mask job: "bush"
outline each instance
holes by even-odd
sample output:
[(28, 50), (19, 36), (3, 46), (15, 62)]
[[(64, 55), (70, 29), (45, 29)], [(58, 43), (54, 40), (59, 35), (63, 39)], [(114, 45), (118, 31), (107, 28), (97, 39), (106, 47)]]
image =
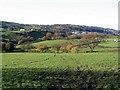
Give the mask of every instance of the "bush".
[(36, 51), (39, 52), (47, 52), (48, 50), (48, 49), (47, 45), (39, 45), (41, 46), (37, 47)]
[(54, 44), (56, 45), (52, 45), (50, 49), (50, 51), (54, 53), (57, 52), (58, 53), (60, 49), (60, 45), (58, 44)]
[(21, 49), (24, 51), (32, 51), (30, 50), (36, 48), (32, 45), (30, 44), (23, 44), (22, 46), (21, 44)]
[(11, 42), (1, 42), (2, 48), (2, 52), (9, 52), (14, 50), (14, 44)]

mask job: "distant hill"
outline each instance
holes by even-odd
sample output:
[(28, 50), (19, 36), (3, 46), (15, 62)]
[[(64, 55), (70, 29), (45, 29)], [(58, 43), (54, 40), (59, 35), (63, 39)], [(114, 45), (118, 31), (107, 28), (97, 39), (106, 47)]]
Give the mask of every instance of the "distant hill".
[(6, 30), (18, 30), (22, 29), (29, 30), (45, 31), (56, 32), (64, 33), (68, 34), (66, 33), (79, 32), (79, 33), (86, 32), (95, 32), (107, 34), (117, 35), (118, 33), (118, 31), (113, 29), (99, 27), (93, 26), (78, 25), (65, 24), (61, 24), (47, 25), (30, 24), (24, 24), (16, 23), (12, 22), (0, 21), (1, 25), (0, 24), (0, 28), (2, 28)]
[(31, 25), (27, 24), (23, 24), (11, 22), (4, 21), (0, 21), (0, 25), (1, 23), (0, 28), (4, 28), (8, 30), (17, 30), (22, 29), (27, 27), (31, 28)]

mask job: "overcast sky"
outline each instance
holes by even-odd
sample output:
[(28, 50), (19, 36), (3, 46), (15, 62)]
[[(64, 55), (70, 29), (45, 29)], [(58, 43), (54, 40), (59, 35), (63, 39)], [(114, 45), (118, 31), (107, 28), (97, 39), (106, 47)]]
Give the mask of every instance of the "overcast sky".
[(0, 0), (0, 21), (8, 21), (21, 23), (30, 24), (70, 24), (83, 25), (94, 26), (98, 26), (106, 28), (110, 28), (117, 29), (118, 17), (118, 1), (120, 0)]

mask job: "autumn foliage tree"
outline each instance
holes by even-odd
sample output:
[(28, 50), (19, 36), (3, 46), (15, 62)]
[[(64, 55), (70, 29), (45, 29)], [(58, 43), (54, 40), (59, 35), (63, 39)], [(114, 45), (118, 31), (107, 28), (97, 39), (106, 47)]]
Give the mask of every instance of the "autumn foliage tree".
[(61, 43), (60, 51), (66, 53), (67, 53), (67, 51), (66, 47), (68, 43), (64, 42), (65, 43)]
[(55, 53), (56, 51), (58, 53), (60, 49), (61, 46), (58, 44), (54, 44), (56, 45), (52, 45), (50, 49), (50, 51)]
[(44, 37), (40, 39), (43, 41), (47, 40), (47, 37), (45, 35)]
[(94, 48), (98, 46), (98, 44), (102, 43), (101, 42), (101, 38), (102, 40), (101, 35), (102, 34), (94, 33), (87, 33), (89, 34), (84, 34), (81, 40), (80, 41), (81, 45), (85, 45), (90, 48), (91, 52), (93, 52)]
[(47, 34), (46, 32), (46, 38), (47, 40), (51, 40), (52, 38), (52, 33), (48, 32)]
[(72, 43), (68, 43), (70, 44), (67, 44), (66, 48), (68, 53), (70, 53), (72, 49), (74, 46)]
[(72, 48), (74, 47), (74, 44), (65, 42), (66, 43), (63, 43), (61, 44), (60, 51), (66, 53), (70, 53)]
[(78, 53), (78, 48), (77, 47), (73, 47), (71, 50), (71, 53)]
[(48, 49), (47, 45), (39, 45), (41, 46), (37, 47), (36, 51), (41, 52), (47, 52)]

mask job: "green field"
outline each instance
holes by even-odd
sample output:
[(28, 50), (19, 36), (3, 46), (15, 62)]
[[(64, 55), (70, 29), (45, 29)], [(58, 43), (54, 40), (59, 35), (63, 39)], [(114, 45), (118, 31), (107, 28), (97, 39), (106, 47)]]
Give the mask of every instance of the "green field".
[[(74, 90), (82, 90), (84, 86), (90, 90), (105, 90), (103, 89), (112, 90), (117, 90), (119, 89), (118, 84), (119, 84), (118, 79), (118, 52), (118, 43), (117, 43), (113, 41), (115, 39), (109, 39), (109, 41), (104, 43), (99, 44), (97, 47), (95, 47), (94, 51), (98, 51), (99, 52), (89, 53), (85, 53), (86, 51), (90, 51), (90, 48), (80, 47), (79, 49), (79, 53), (32, 53), (28, 52), (28, 53), (24, 52), (18, 53), (19, 52), (9, 53), (2, 53), (2, 64), (3, 70), (2, 68), (3, 82), (2, 80), (3, 89), (8, 89), (16, 90), (14, 89), (32, 90), (37, 88), (39, 90), (59, 90), (62, 86), (62, 88), (66, 88), (69, 90), (71, 88)], [(44, 45), (51, 46), (56, 44), (60, 44), (64, 42), (69, 42), (75, 44), (75, 43), (79, 43), (79, 39), (75, 39), (71, 40), (50, 40), (34, 43), (31, 44), (37, 47), (40, 45)], [(16, 47), (20, 47), (20, 44), (19, 46)]]
[[(60, 44), (64, 42), (69, 42), (69, 43), (79, 43), (80, 41), (79, 41), (80, 39), (73, 39), (73, 40), (48, 40), (48, 41), (37, 42), (37, 43), (34, 43), (32, 44), (33, 45), (35, 46), (38, 47), (39, 45), (48, 45), (48, 46), (54, 45), (54, 44)], [(99, 44), (100, 46), (107, 46), (107, 47), (118, 47), (118, 42), (114, 42), (113, 40), (115, 39), (109, 39), (109, 41), (104, 43)], [(116, 38), (115, 38), (116, 39)], [(120, 44), (120, 43), (119, 44)]]
[(118, 46), (120, 43), (119, 41), (119, 43), (111, 41), (109, 42), (108, 42), (100, 44), (101, 46), (114, 47), (118, 47)]
[[(109, 41), (104, 43), (100, 43), (97, 48), (96, 46), (94, 50), (95, 51), (107, 51), (112, 50), (110, 51), (117, 50), (118, 50), (118, 45), (120, 42), (119, 43), (117, 42), (112, 41), (117, 38), (111, 38), (113, 39), (108, 39)], [(80, 43), (79, 39), (74, 39), (70, 40), (49, 40), (35, 43), (32, 43), (33, 46), (37, 47), (41, 45), (45, 45), (50, 46), (57, 44), (62, 44), (60, 43), (66, 42), (75, 44)], [(79, 48), (79, 52), (83, 52), (90, 51), (90, 48), (88, 47), (86, 48)], [(17, 45), (16, 48), (20, 48), (21, 45)], [(107, 48), (102, 48), (105, 47)]]
[[(71, 69), (74, 69), (78, 66), (82, 66), (80, 65), (84, 66), (88, 65), (89, 67), (88, 69), (92, 67), (97, 67), (93, 69), (98, 70), (104, 70), (104, 69), (106, 70), (107, 68), (104, 68), (108, 66), (109, 67), (114, 67), (114, 69), (116, 69), (115, 66), (117, 65), (118, 61), (117, 62), (118, 56), (117, 58), (117, 53), (113, 54), (115, 53), (86, 53), (74, 54), (66, 53), (62, 54), (46, 53), (4, 53), (3, 56), (3, 68), (54, 68), (52, 69), (58, 68), (63, 69), (67, 67), (71, 67)], [(104, 62), (105, 67), (99, 67), (99, 65), (103, 65)]]
[(102, 43), (101, 42), (100, 46), (113, 47), (118, 47), (118, 46), (120, 43), (120, 42), (114, 42), (114, 40), (119, 40), (116, 38), (111, 38), (107, 40), (109, 41), (108, 42)]
[[(79, 39), (74, 39), (72, 40), (51, 40), (43, 41), (34, 43), (30, 43), (34, 46), (37, 47), (41, 45), (45, 45), (50, 46), (57, 44), (60, 44), (65, 42), (72, 43), (78, 43), (79, 41)], [(20, 48), (21, 45), (17, 45), (16, 48)]]
[(56, 44), (60, 44), (65, 42), (72, 43), (78, 43), (79, 41), (79, 39), (75, 39), (71, 40), (52, 40), (44, 41), (31, 44), (37, 47), (40, 45), (44, 45), (51, 46)]
[(44, 89), (60, 87), (60, 85), (64, 86), (66, 88), (75, 88), (75, 90), (80, 90), (80, 89), (83, 85), (83, 83), (88, 85), (90, 87), (91, 85), (91, 88), (100, 88), (100, 90), (104, 88), (108, 88), (108, 90), (112, 89), (117, 90), (118, 90), (118, 54), (116, 53), (81, 53), (77, 54), (63, 53), (59, 54), (51, 53), (3, 53), (3, 79), (3, 88), (22, 88), (25, 90), (27, 89), (25, 88), (35, 88)]
[[(22, 24), (11, 22), (2, 21), (2, 28), (0, 28), (0, 40), (1, 40), (0, 44), (2, 47), (2, 51), (0, 51), (0, 54), (2, 54), (1, 61), (1, 68), (2, 73), (0, 73), (2, 81), (0, 84), (2, 86), (2, 90), (120, 90), (119, 85), (120, 84), (119, 79), (119, 63), (118, 61), (119, 57), (118, 53), (120, 52), (120, 48), (119, 46), (120, 42), (116, 42), (119, 38), (117, 31), (101, 28), (103, 27), (89, 26), (82, 25), (60, 24), (48, 25), (26, 24)], [(24, 28), (25, 30), (20, 31)]]

